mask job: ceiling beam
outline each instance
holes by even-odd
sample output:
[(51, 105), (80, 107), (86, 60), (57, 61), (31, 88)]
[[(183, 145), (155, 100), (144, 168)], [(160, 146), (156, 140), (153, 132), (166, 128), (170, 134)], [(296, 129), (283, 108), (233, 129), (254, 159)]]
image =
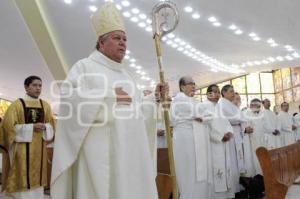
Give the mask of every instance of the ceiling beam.
[(15, 4), (24, 20), (40, 53), (47, 65), (55, 80), (61, 80), (65, 79), (66, 74), (68, 70), (68, 67), (64, 59), (63, 54), (61, 51), (57, 41), (45, 14), (42, 3), (44, 1), (38, 0), (14, 0)]

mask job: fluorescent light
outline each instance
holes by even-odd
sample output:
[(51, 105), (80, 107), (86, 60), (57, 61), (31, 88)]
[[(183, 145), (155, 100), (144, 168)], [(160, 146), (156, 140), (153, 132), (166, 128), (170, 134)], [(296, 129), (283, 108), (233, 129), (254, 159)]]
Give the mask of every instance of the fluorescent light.
[(284, 57), (286, 58), (286, 59), (290, 61), (294, 59), (290, 56), (288, 55)]
[(275, 58), (279, 61), (283, 61), (285, 59), (283, 58), (284, 57), (278, 56)]
[(177, 48), (178, 51), (183, 51), (185, 49), (182, 47)]
[(133, 22), (138, 22), (140, 20), (136, 17), (132, 17), (130, 20)]
[(217, 27), (221, 26), (221, 23), (219, 22), (214, 22), (213, 25)]
[(194, 52), (197, 50), (194, 48), (193, 48), (189, 51)]
[(216, 22), (218, 20), (214, 17), (210, 17), (209, 16), (208, 21), (212, 22)]
[(134, 7), (131, 11), (132, 13), (137, 14), (140, 12), (139, 9), (135, 8)]
[(295, 52), (292, 54), (295, 58), (299, 58), (300, 56), (297, 52)]
[(177, 48), (179, 46), (175, 43), (173, 43), (172, 46), (173, 48)]
[(138, 26), (143, 28), (147, 26), (146, 25), (144, 22), (140, 22), (138, 25)]
[(169, 39), (166, 43), (169, 45), (173, 44), (174, 43), (170, 40)]
[(248, 35), (251, 37), (256, 37), (257, 36), (256, 33), (253, 32)]
[(71, 4), (72, 2), (72, 0), (65, 0), (63, 1), (67, 4)]
[(243, 31), (239, 29), (235, 31), (236, 36), (237, 35), (241, 35), (243, 32)]
[(146, 21), (149, 25), (150, 23), (151, 25), (152, 21), (151, 19), (147, 19)]
[(131, 62), (130, 67), (134, 68), (136, 66), (133, 62), (132, 64)]
[[(146, 19), (148, 17), (144, 14), (142, 13), (138, 15), (140, 16), (139, 17), (142, 19)], [(148, 23), (148, 22), (147, 21), (147, 23)], [(150, 23), (151, 23), (151, 22), (150, 21)]]
[(126, 55), (125, 56), (124, 58), (126, 59), (130, 59), (130, 56)]
[(266, 41), (270, 44), (275, 43), (275, 41), (271, 38)]
[(137, 70), (136, 73), (139, 74), (142, 72), (139, 70)]
[(275, 58), (271, 57), (270, 57), (267, 59), (271, 62), (275, 62), (276, 61)]
[(193, 13), (192, 18), (197, 19), (201, 18), (199, 17), (201, 16), (197, 13)]
[(125, 12), (123, 12), (123, 16), (128, 18), (129, 17), (132, 15), (127, 11)]
[(181, 39), (177, 37), (177, 39), (176, 37), (174, 41), (178, 43), (182, 42), (181, 41)]
[(96, 12), (98, 8), (95, 6), (89, 6), (90, 11), (95, 12)]
[(181, 40), (180, 45), (185, 45), (187, 43), (183, 41), (182, 42)]
[(185, 48), (190, 49), (191, 47), (188, 43), (185, 47)]
[(271, 47), (277, 47), (279, 45), (277, 43), (273, 43), (272, 42)]
[(165, 35), (163, 38), (162, 36), (162, 41), (166, 41), (167, 39), (167, 37)]
[(143, 71), (139, 74), (144, 75), (147, 73)]
[(193, 11), (193, 8), (189, 6), (187, 6), (184, 8), (185, 12), (188, 12), (189, 13)]
[(253, 40), (256, 41), (260, 41), (262, 39), (258, 37), (253, 37)]
[(152, 28), (153, 27), (150, 26), (146, 27), (146, 31), (149, 32), (153, 31), (152, 30)]
[(232, 30), (236, 30), (238, 28), (233, 24), (229, 26), (229, 29)]
[(116, 8), (119, 10), (122, 10), (122, 6), (118, 4), (116, 4)]
[(170, 38), (174, 38), (176, 36), (172, 33), (170, 33), (166, 36)]
[(137, 61), (136, 60), (132, 58), (133, 59), (128, 60), (133, 63)]
[(287, 49), (291, 49), (293, 47), (290, 45), (285, 45), (284, 47)]
[(262, 63), (264, 64), (268, 64), (270, 62), (266, 60), (263, 60)]
[(125, 7), (126, 7), (130, 6), (130, 2), (126, 0), (122, 1), (121, 4)]
[(138, 69), (139, 71), (142, 67), (139, 65), (135, 67)]

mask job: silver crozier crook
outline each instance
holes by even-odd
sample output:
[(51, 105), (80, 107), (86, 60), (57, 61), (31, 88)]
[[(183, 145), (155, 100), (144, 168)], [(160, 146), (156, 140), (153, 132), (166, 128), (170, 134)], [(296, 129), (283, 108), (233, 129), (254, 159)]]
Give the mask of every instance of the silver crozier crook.
[[(173, 31), (176, 27), (179, 21), (179, 17), (177, 9), (175, 4), (169, 1), (160, 2), (153, 8), (152, 13), (153, 36), (155, 43), (157, 57), (159, 69), (160, 82), (165, 83), (162, 58), (161, 51), (160, 41), (163, 36)], [(167, 94), (164, 96), (162, 96), (163, 109), (163, 113), (165, 125), (167, 140), (168, 149), (168, 153), (170, 168), (170, 172), (172, 181), (172, 185), (173, 191), (172, 190), (173, 199), (178, 199), (178, 191), (177, 186), (175, 169), (173, 151), (173, 145), (171, 133), (170, 124), (168, 103), (168, 98)], [(167, 21), (167, 17), (171, 17), (173, 23), (171, 24)]]

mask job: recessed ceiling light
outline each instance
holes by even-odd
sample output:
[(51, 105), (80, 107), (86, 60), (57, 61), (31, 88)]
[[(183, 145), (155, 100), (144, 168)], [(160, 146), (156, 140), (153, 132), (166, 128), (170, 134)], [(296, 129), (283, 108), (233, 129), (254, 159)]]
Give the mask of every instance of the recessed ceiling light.
[(285, 59), (283, 58), (284, 57), (278, 56), (275, 58), (279, 61), (283, 61)]
[(236, 30), (238, 28), (233, 24), (229, 26), (229, 29), (232, 30)]
[(130, 20), (133, 22), (138, 22), (140, 20), (136, 17), (132, 17)]
[(149, 32), (153, 31), (152, 30), (152, 28), (153, 27), (150, 26), (146, 27), (146, 31)]
[(166, 43), (169, 45), (173, 44), (174, 43), (170, 40), (169, 39)]
[(210, 17), (209, 16), (208, 21), (212, 22), (216, 22), (218, 20), (214, 17)]
[(235, 34), (240, 35), (244, 32), (243, 31), (239, 29), (235, 31)]
[(183, 41), (182, 42), (181, 40), (180, 45), (185, 45), (187, 43)]
[(188, 43), (185, 47), (185, 48), (190, 49), (191, 47)]
[(297, 52), (295, 52), (292, 54), (295, 58), (299, 58), (300, 56)]
[(140, 65), (135, 67), (138, 69), (139, 71), (142, 67)]
[(284, 47), (287, 49), (291, 49), (293, 47), (290, 45), (285, 45)]
[(197, 13), (193, 13), (192, 18), (197, 19), (201, 18), (199, 17), (201, 16)]
[(133, 68), (136, 66), (133, 62), (132, 64), (131, 62), (130, 67), (134, 67)]
[(118, 4), (116, 4), (116, 8), (119, 10), (122, 10), (122, 6)]
[(125, 12), (123, 12), (123, 16), (128, 18), (129, 17), (132, 15), (127, 11)]
[(214, 22), (213, 25), (217, 27), (221, 26), (221, 23), (219, 22)]
[(138, 10), (140, 9), (134, 8), (130, 11), (132, 11), (132, 13), (137, 14), (141, 11)]
[(167, 37), (165, 35), (163, 38), (162, 36), (162, 41), (166, 41), (167, 39)]
[(271, 57), (270, 57), (267, 59), (271, 62), (275, 62), (276, 61), (275, 58)]
[(143, 28), (147, 26), (146, 25), (144, 22), (140, 22), (138, 25), (138, 26)]
[(256, 41), (260, 41), (262, 39), (258, 37), (254, 37), (253, 40)]
[(248, 35), (251, 37), (256, 37), (257, 36), (256, 33), (253, 32)]
[(151, 25), (152, 21), (151, 19), (147, 19), (146, 21), (149, 25), (150, 23)]
[(176, 36), (172, 33), (170, 33), (166, 36), (170, 38), (174, 38)]
[(286, 58), (286, 59), (290, 61), (294, 59), (290, 56), (288, 55), (284, 57)]
[(173, 48), (177, 48), (178, 46), (178, 44), (174, 43), (172, 45)]
[(130, 59), (130, 62), (134, 62), (133, 63), (137, 61), (134, 59)]
[[(138, 15), (140, 16), (139, 17), (142, 19), (146, 19), (148, 17), (144, 14), (142, 13)], [(148, 23), (148, 22), (147, 21), (147, 23)], [(150, 21), (150, 23), (151, 23), (151, 22)]]
[(186, 6), (184, 9), (185, 11), (189, 13), (193, 11), (193, 8), (189, 6)]
[(185, 49), (182, 47), (177, 48), (178, 51), (183, 51)]
[(277, 47), (279, 45), (277, 43), (273, 43), (272, 42), (271, 47)]
[(270, 62), (266, 60), (263, 60), (262, 63), (264, 64), (268, 64)]
[(130, 59), (130, 56), (126, 55), (125, 56), (124, 58), (126, 59)]
[(139, 70), (137, 70), (136, 73), (139, 74), (142, 72)]
[(246, 64), (249, 66), (253, 66), (253, 62), (248, 61)]
[(139, 74), (144, 75), (147, 73), (143, 71)]
[(65, 0), (63, 1), (67, 4), (71, 4), (72, 2), (72, 0)]
[(95, 6), (89, 6), (90, 11), (95, 12), (96, 12), (98, 8)]
[(266, 41), (271, 44), (276, 42), (271, 38)]
[(178, 43), (182, 42), (181, 41), (181, 39), (177, 37), (177, 39), (176, 37), (174, 41)]
[(122, 1), (121, 4), (125, 7), (126, 7), (130, 6), (130, 2), (126, 0)]

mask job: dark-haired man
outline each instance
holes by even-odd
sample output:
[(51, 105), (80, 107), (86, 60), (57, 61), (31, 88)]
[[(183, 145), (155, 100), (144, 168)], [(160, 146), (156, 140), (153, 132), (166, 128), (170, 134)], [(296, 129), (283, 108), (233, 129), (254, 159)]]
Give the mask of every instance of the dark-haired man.
[(2, 125), (3, 129), (3, 140), (1, 140), (7, 152), (3, 160), (3, 172), (4, 176), (3, 189), (7, 198), (24, 199), (44, 199), (44, 192), (43, 188), (47, 183), (47, 160), (46, 141), (52, 140), (54, 133), (54, 122), (50, 106), (46, 101), (39, 99), (42, 89), (42, 81), (40, 77), (36, 76), (30, 76), (23, 81), (26, 92), (25, 97), (17, 100), (10, 105), (4, 117)]

